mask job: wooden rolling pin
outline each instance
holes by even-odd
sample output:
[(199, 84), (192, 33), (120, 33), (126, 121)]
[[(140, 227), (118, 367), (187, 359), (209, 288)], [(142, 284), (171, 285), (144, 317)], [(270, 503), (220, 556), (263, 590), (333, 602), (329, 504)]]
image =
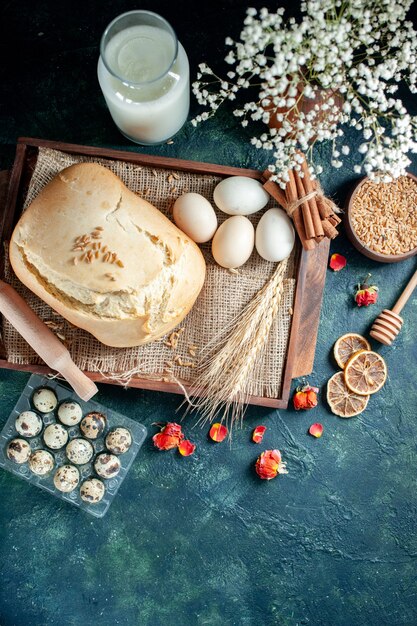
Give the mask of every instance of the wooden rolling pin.
[(403, 323), (403, 319), (399, 314), (412, 294), (417, 284), (417, 270), (416, 270), (392, 310), (383, 310), (373, 323), (370, 333), (371, 336), (378, 341), (386, 345), (391, 345), (400, 331)]
[(50, 368), (59, 372), (68, 382), (80, 398), (87, 401), (98, 392), (98, 388), (75, 364), (72, 360), (69, 352), (54, 334), (34, 312), (20, 295), (8, 284), (0, 280), (0, 311), (27, 342)]

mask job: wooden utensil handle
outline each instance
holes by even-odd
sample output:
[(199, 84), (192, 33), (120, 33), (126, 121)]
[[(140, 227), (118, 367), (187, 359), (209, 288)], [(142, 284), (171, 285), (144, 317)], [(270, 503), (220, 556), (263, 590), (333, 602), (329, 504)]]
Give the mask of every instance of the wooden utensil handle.
[(7, 283), (0, 281), (0, 311), (27, 342), (50, 368), (60, 372), (71, 385), (79, 397), (86, 401), (98, 392), (96, 385), (73, 363), (69, 352), (54, 334), (34, 312), (20, 295)]
[(395, 313), (399, 314), (411, 295), (417, 285), (417, 270), (416, 270), (402, 293), (400, 297), (397, 301), (392, 310)]

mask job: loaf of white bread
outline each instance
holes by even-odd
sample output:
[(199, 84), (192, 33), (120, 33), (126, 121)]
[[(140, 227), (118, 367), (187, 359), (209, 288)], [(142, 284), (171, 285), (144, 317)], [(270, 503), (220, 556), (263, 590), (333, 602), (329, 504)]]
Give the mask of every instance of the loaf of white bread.
[(128, 189), (118, 177), (105, 167), (92, 163), (82, 163), (66, 168), (47, 184), (23, 214), (15, 228), (10, 243), (10, 261), (17, 276), (26, 286), (71, 323), (89, 332), (106, 345), (118, 347), (130, 347), (148, 343), (164, 335), (181, 322), (193, 305), (202, 287), (205, 276), (205, 263), (199, 248), (155, 207)]

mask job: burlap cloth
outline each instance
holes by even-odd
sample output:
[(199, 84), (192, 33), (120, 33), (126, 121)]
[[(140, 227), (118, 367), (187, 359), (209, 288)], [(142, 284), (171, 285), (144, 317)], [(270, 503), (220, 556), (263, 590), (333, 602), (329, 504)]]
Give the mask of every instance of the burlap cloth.
[[(132, 375), (148, 378), (179, 381), (189, 384), (195, 381), (200, 350), (222, 332), (227, 323), (234, 319), (273, 273), (275, 264), (264, 261), (255, 252), (247, 263), (235, 274), (218, 266), (211, 256), (209, 244), (203, 244), (202, 249), (207, 265), (207, 275), (203, 289), (194, 306), (181, 325), (182, 331), (175, 350), (166, 345), (167, 337), (146, 346), (124, 349), (104, 346), (88, 333), (71, 325), (19, 282), (10, 266), (6, 249), (5, 278), (24, 298), (40, 318), (44, 320), (67, 346), (75, 363), (83, 370), (102, 373), (127, 382)], [(186, 191), (201, 193), (213, 204), (213, 190), (221, 178), (213, 175), (204, 175), (136, 165), (119, 161), (73, 155), (40, 147), (37, 163), (32, 177), (23, 209), (27, 207), (45, 185), (62, 169), (77, 162), (94, 161), (106, 166), (119, 176), (130, 189), (144, 197), (172, 220), (171, 210), (174, 199)], [(253, 372), (247, 392), (253, 395), (279, 397), (290, 329), (296, 272), (294, 251), (288, 263), (282, 301), (269, 338), (268, 346), (259, 365)], [(39, 358), (8, 322), (3, 318), (2, 333), (8, 361), (18, 364), (32, 364), (41, 362)], [(219, 223), (228, 217), (218, 212)], [(190, 354), (190, 346), (196, 346), (195, 355)], [(178, 365), (178, 356), (183, 362), (194, 365)], [(255, 225), (260, 216), (250, 216)]]

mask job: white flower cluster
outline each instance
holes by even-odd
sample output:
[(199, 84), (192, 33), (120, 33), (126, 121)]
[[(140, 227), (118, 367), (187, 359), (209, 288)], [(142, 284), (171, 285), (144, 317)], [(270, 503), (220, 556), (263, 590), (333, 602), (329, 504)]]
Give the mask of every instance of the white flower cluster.
[(314, 142), (330, 140), (333, 146), (331, 163), (334, 168), (342, 168), (344, 158), (350, 150), (343, 140), (345, 124), (354, 127), (362, 136), (359, 152), (361, 163), (355, 166), (356, 173), (363, 171), (375, 180), (388, 181), (403, 174), (410, 162), (408, 152), (417, 152), (417, 117), (409, 115), (396, 94), (400, 82), (404, 81), (412, 93), (417, 93), (417, 34), (406, 17), (413, 0), (309, 0), (301, 4), (302, 18), (298, 23), (293, 17), (284, 22), (284, 9), (278, 9), (274, 14), (265, 9), (248, 9), (239, 43), (227, 37), (226, 44), (230, 49), (224, 60), (234, 68), (221, 80), (206, 64), (202, 63), (192, 89), (200, 104), (209, 109), (191, 121), (194, 125), (212, 116), (223, 102), (236, 99), (236, 93), (249, 90), (252, 95), (234, 114), (246, 127), (249, 120), (263, 122), (267, 128), (251, 140), (255, 147), (273, 151), (274, 163), (270, 168), (273, 178), (285, 186), (288, 168), (298, 167), (297, 149), (307, 152), (311, 162)]

